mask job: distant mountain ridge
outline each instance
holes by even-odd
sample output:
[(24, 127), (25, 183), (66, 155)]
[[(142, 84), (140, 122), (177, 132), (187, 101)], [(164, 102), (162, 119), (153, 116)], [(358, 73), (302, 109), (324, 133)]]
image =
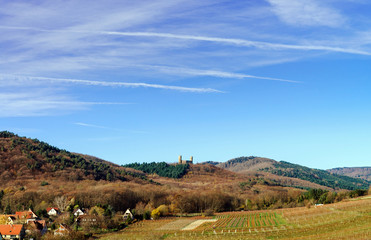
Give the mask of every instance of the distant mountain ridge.
[(370, 182), (366, 180), (354, 178), (347, 176), (339, 175), (325, 171), (325, 170), (314, 169), (303, 166), (282, 161), (279, 162), (272, 159), (251, 156), (249, 157), (241, 157), (232, 159), (224, 163), (216, 164), (220, 167), (232, 171), (240, 173), (245, 173), (249, 171), (267, 172), (275, 175), (287, 177), (300, 179), (335, 189), (345, 189), (352, 190), (361, 188), (366, 190), (369, 186)]
[(371, 167), (343, 167), (341, 168), (335, 168), (326, 170), (328, 171), (328, 172), (340, 175), (343, 175), (355, 178), (359, 178), (371, 181)]
[[(4, 130), (0, 135), (0, 182), (15, 180), (44, 179), (59, 179), (65, 181), (92, 180), (119, 181), (134, 181), (138, 183), (153, 183), (153, 172), (161, 177), (181, 179), (185, 181), (191, 176), (212, 176), (216, 174), (232, 178), (240, 174), (248, 178), (266, 178), (272, 186), (294, 187), (307, 189), (311, 188), (334, 189), (368, 189), (370, 181), (339, 175), (322, 170), (314, 169), (282, 161), (278, 162), (272, 159), (252, 156), (235, 158), (223, 163), (210, 161), (203, 164), (191, 164), (189, 167), (161, 162), (157, 163), (135, 164), (121, 166), (92, 156), (69, 152), (50, 145), (37, 139), (22, 137)], [(362, 174), (368, 175), (367, 168)]]

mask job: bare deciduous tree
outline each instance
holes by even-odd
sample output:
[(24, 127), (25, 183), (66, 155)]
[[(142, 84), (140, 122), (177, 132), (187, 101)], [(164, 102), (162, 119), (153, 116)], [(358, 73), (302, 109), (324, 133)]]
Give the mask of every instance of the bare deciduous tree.
[(56, 197), (54, 200), (54, 204), (58, 207), (61, 212), (63, 212), (69, 204), (69, 203), (66, 197), (64, 196), (59, 196), (61, 197)]

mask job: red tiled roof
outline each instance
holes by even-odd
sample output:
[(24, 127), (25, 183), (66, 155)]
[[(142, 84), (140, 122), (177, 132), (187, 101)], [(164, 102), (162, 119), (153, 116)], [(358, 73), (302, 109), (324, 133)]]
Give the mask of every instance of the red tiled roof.
[(14, 225), (0, 225), (0, 233), (3, 235), (20, 235), (21, 231), (23, 227), (23, 225), (21, 224), (16, 224)]
[(33, 216), (33, 212), (31, 211), (25, 211), (21, 212), (16, 212), (15, 215), (19, 218), (23, 218), (30, 219), (34, 218)]
[(47, 211), (48, 212), (53, 209), (56, 209), (54, 210), (59, 211), (59, 208), (54, 207), (50, 207), (46, 209)]

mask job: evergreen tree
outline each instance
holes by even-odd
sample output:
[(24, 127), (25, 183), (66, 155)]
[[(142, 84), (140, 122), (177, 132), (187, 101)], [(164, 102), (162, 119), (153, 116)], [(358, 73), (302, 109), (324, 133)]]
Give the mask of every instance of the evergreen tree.
[(8, 203), (5, 208), (4, 213), (7, 214), (11, 214), (12, 212), (12, 210), (10, 204)]

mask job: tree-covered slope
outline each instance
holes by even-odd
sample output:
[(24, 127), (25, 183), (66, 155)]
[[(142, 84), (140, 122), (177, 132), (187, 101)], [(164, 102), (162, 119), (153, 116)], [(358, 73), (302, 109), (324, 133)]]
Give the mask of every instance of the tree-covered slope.
[(314, 169), (299, 165), (283, 161), (279, 162), (272, 159), (251, 156), (249, 157), (241, 157), (232, 159), (224, 163), (221, 163), (216, 166), (218, 166), (231, 171), (242, 173), (246, 173), (250, 171), (263, 171), (279, 176), (304, 180), (313, 183), (335, 189), (346, 189), (350, 190), (359, 189), (366, 189), (370, 186), (370, 181), (330, 173), (324, 170)]
[(284, 176), (302, 179), (305, 180), (335, 189), (346, 189), (350, 190), (361, 189), (368, 189), (370, 182), (362, 179), (358, 179), (346, 176), (339, 175), (330, 173), (324, 170), (315, 169), (283, 161), (273, 163), (274, 167), (262, 169), (263, 170), (280, 176)]
[(136, 169), (144, 172), (149, 174), (153, 174), (154, 173), (160, 176), (164, 177), (175, 178), (179, 178), (186, 174), (187, 170), (190, 166), (187, 164), (183, 164), (171, 165), (164, 162), (160, 162), (156, 163), (157, 162), (153, 162), (149, 163), (135, 163), (124, 165), (122, 166), (124, 167)]
[(131, 171), (108, 162), (91, 157), (66, 151), (50, 145), (37, 139), (31, 139), (19, 136), (13, 133), (6, 131), (0, 132), (0, 168), (2, 171), (0, 174), (0, 180), (23, 179), (35, 178), (36, 176), (44, 178), (53, 177), (60, 177), (64, 180), (81, 180), (85, 179), (98, 180), (105, 180), (110, 181), (119, 180), (123, 181), (135, 178), (146, 180), (146, 176), (142, 173)]

